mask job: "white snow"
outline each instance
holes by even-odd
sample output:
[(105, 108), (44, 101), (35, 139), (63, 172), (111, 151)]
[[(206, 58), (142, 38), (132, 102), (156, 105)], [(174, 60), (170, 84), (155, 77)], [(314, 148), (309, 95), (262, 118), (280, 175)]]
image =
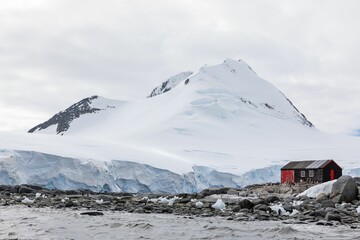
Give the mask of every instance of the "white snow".
[(358, 206), (356, 210), (358, 214), (360, 214), (360, 206), (359, 207)]
[(303, 201), (293, 201), (293, 206), (297, 206), (303, 204)]
[[(277, 171), (290, 160), (317, 159), (334, 159), (342, 167), (346, 169), (360, 168), (358, 157), (360, 153), (360, 138), (327, 134), (308, 126), (304, 118), (275, 86), (255, 74), (245, 62), (228, 59), (224, 63), (213, 66), (205, 66), (196, 73), (187, 76), (183, 75), (172, 82), (172, 89), (164, 94), (127, 102), (99, 97), (91, 102), (91, 106), (107, 110), (84, 115), (72, 122), (70, 128), (61, 136), (56, 135), (55, 126), (33, 134), (8, 132), (0, 132), (0, 169), (5, 173), (0, 176), (0, 184), (11, 184), (32, 183), (33, 179), (40, 179), (42, 184), (51, 187), (55, 181), (61, 188), (78, 188), (84, 185), (94, 190), (101, 190), (106, 183), (112, 191), (140, 191), (143, 186), (160, 191), (168, 187), (174, 191), (197, 191), (211, 186), (226, 185), (233, 187), (249, 184), (280, 180), (277, 173), (273, 171), (265, 172), (258, 169), (277, 166)], [(143, 173), (151, 171), (149, 166), (166, 171), (169, 182), (176, 176), (182, 176), (192, 172), (194, 176), (184, 188), (177, 184), (171, 186), (157, 182), (153, 174), (141, 175), (138, 169), (142, 169)], [(114, 160), (122, 161), (121, 168), (115, 166)], [(219, 178), (219, 172), (233, 175)], [(116, 179), (127, 180), (121, 187)], [(242, 175), (254, 169), (256, 174)], [(184, 84), (185, 78), (189, 78), (188, 84)], [(140, 165), (131, 167), (132, 162)], [(121, 174), (118, 169), (126, 169)]]
[(225, 203), (221, 200), (223, 199), (218, 199), (215, 204), (212, 205), (212, 208), (223, 211), (225, 208)]
[(94, 201), (98, 204), (103, 204), (104, 200), (103, 202), (103, 199), (98, 200), (100, 199), (98, 199)]
[(36, 193), (35, 198), (35, 199), (40, 198), (42, 194), (40, 193)]
[(24, 198), (21, 202), (25, 204), (33, 204), (34, 202), (34, 200), (32, 200), (26, 197), (24, 197)]
[(321, 193), (330, 194), (333, 187), (333, 185), (336, 181), (337, 180), (334, 180), (330, 181), (316, 185), (310, 188), (299, 194), (297, 195), (300, 196), (306, 196), (308, 197), (315, 198)]
[(279, 214), (282, 215), (289, 215), (290, 213), (285, 210), (282, 205), (283, 204), (274, 204), (276, 205), (271, 205), (270, 207), (272, 211), (274, 211)]

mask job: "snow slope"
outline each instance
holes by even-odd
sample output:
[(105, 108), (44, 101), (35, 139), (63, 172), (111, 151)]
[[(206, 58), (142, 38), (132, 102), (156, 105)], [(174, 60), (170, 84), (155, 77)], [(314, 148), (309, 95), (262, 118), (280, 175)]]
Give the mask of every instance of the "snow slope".
[[(228, 59), (219, 65), (202, 67), (197, 73), (185, 72), (172, 77), (151, 92), (148, 98), (128, 102), (108, 99), (96, 96), (82, 100), (56, 115), (50, 120), (31, 129), (32, 134), (0, 133), (0, 158), (2, 163), (1, 170), (8, 177), (1, 180), (16, 183), (25, 183), (35, 179), (43, 185), (49, 185), (51, 181), (56, 183), (54, 187), (66, 188), (79, 186), (98, 190), (127, 191), (196, 191), (213, 186), (243, 186), (248, 184), (279, 180), (279, 167), (289, 160), (318, 159), (334, 159), (343, 167), (350, 169), (360, 168), (358, 161), (360, 138), (332, 135), (318, 131), (277, 88), (257, 75), (245, 62)], [(33, 164), (31, 152), (34, 152), (35, 159), (47, 167), (42, 173), (37, 172), (38, 166)], [(86, 174), (77, 176), (75, 172), (86, 172)], [(25, 161), (27, 168), (23, 167)]]

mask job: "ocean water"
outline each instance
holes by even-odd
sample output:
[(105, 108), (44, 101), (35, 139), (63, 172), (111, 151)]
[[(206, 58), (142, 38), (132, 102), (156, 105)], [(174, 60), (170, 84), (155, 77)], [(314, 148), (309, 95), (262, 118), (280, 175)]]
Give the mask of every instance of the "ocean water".
[(284, 224), (279, 221), (259, 221), (247, 222), (229, 221), (219, 217), (202, 218), (198, 217), (192, 218), (181, 216), (158, 214), (137, 214), (106, 211), (103, 216), (92, 216), (80, 215), (81, 210), (40, 208), (32, 208), (24, 206), (9, 206), (5, 207), (0, 207), (0, 239), (117, 239), (236, 239), (324, 239), (328, 240), (333, 239), (360, 239), (360, 229), (352, 229), (348, 226), (319, 226), (312, 224)]

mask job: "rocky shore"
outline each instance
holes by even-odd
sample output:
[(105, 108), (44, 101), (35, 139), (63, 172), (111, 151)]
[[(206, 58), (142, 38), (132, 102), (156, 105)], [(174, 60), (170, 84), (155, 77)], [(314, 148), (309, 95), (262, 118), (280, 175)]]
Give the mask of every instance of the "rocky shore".
[[(69, 209), (80, 210), (82, 215), (101, 216), (106, 211), (121, 211), (133, 213), (151, 214), (153, 213), (181, 215), (187, 218), (200, 217), (209, 217), (218, 216), (230, 221), (280, 221), (286, 224), (312, 224), (329, 226), (344, 225), (354, 228), (360, 228), (360, 202), (358, 194), (354, 199), (343, 201), (342, 196), (322, 193), (315, 198), (310, 198), (306, 196), (296, 196), (311, 185), (303, 185), (293, 186), (274, 184), (266, 184), (249, 186), (243, 189), (220, 188), (216, 189), (207, 189), (199, 193), (191, 194), (180, 194), (176, 195), (156, 194), (104, 193), (98, 193), (85, 190), (73, 190), (69, 191), (51, 190), (31, 185), (7, 186), (0, 186), (0, 206), (19, 205), (25, 205), (31, 208), (41, 208), (48, 207), (58, 209)], [(346, 179), (346, 184), (356, 181), (350, 177)], [(342, 190), (346, 193), (350, 192), (347, 185)], [(359, 186), (355, 185), (357, 193)]]

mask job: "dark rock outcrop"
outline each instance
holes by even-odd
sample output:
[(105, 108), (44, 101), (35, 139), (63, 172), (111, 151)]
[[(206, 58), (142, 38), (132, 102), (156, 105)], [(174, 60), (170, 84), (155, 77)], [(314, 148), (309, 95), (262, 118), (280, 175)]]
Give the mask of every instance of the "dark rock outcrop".
[(43, 130), (53, 125), (56, 125), (56, 132), (57, 134), (61, 134), (69, 129), (70, 125), (70, 124), (74, 119), (78, 118), (82, 115), (86, 114), (93, 113), (100, 111), (101, 109), (91, 107), (91, 105), (90, 105), (92, 101), (93, 100), (98, 98), (98, 96), (91, 96), (93, 97), (86, 98), (72, 105), (68, 108), (67, 109), (56, 114), (48, 120), (32, 128), (28, 131), (28, 133), (32, 133), (36, 131)]

